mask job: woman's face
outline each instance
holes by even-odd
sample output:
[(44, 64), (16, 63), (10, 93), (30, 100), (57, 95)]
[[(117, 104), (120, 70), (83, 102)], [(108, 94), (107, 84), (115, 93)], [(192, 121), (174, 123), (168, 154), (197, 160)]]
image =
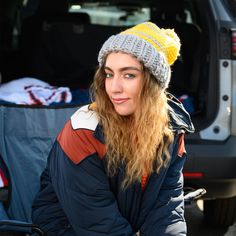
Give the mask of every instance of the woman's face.
[(140, 99), (141, 90), (142, 90), (143, 77), (142, 66), (140, 62), (135, 58), (128, 54), (123, 53), (119, 52), (117, 53), (113, 52), (115, 53), (110, 53), (107, 57), (104, 68), (106, 77), (105, 78), (105, 88), (108, 95), (117, 113), (122, 116), (126, 116), (130, 115), (134, 113), (138, 107)]

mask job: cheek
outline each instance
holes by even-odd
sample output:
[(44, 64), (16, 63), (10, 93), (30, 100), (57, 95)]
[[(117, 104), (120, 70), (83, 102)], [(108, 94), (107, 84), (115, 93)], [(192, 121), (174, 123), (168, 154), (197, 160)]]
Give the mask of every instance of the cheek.
[(105, 90), (108, 95), (109, 92), (109, 86), (110, 88), (108, 80), (105, 79), (105, 83), (104, 81), (105, 85)]
[(136, 99), (139, 99), (141, 95), (142, 88), (141, 84), (137, 83), (139, 84), (136, 84), (136, 85), (132, 87), (133, 95)]

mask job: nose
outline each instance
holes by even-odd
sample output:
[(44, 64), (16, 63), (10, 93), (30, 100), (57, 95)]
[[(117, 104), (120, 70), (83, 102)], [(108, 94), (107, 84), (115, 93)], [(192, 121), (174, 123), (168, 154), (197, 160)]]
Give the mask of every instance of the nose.
[(111, 81), (111, 85), (110, 83), (111, 88), (111, 92), (116, 93), (122, 92), (123, 89), (122, 80), (119, 75), (115, 75)]

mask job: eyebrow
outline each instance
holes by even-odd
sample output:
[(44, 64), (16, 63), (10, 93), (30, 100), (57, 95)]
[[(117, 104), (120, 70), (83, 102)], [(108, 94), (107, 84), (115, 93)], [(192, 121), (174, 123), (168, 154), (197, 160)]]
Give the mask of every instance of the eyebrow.
[[(128, 70), (135, 70), (139, 72), (141, 72), (141, 69), (140, 69), (136, 67), (128, 66), (130, 67), (123, 67), (118, 70), (122, 72)], [(105, 65), (104, 70), (106, 69), (112, 71), (113, 71), (110, 67), (106, 66)]]

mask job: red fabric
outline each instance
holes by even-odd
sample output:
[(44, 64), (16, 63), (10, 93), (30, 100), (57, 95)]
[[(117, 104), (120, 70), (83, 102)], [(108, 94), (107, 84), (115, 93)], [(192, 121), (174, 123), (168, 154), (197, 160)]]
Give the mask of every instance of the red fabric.
[(184, 153), (186, 153), (185, 145), (184, 138), (184, 134), (181, 134), (179, 138), (178, 144), (179, 142), (178, 152), (178, 156), (181, 157), (182, 157)]
[(4, 187), (8, 186), (8, 181), (4, 174), (2, 170), (0, 168), (0, 177), (2, 181), (3, 185), (4, 186), (0, 186), (0, 187)]

